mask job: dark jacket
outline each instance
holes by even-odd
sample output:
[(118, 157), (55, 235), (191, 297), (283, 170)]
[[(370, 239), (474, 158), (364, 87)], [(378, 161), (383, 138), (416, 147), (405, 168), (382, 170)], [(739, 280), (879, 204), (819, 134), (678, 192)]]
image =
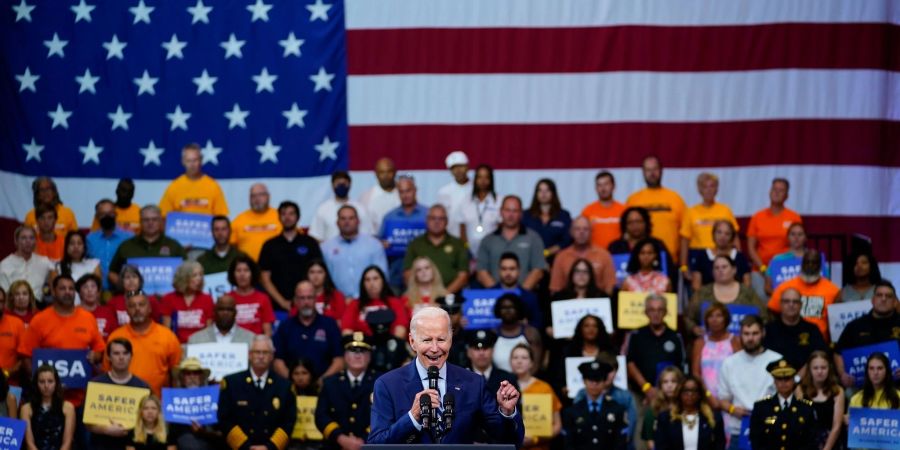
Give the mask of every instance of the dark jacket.
[(297, 416), (296, 399), (290, 388), (290, 383), (270, 370), (264, 387), (261, 391), (253, 384), (250, 369), (227, 376), (222, 382), (219, 403), (218, 416), (219, 426), (230, 449), (247, 449), (254, 445), (265, 445), (269, 450), (284, 449), (290, 439)]
[(359, 386), (351, 388), (350, 380), (346, 372), (335, 374), (324, 379), (322, 389), (319, 395), (315, 413), (315, 420), (317, 428), (322, 432), (326, 448), (340, 449), (337, 439), (341, 434), (360, 438), (364, 440), (368, 437), (371, 411), (371, 401), (375, 380), (380, 375), (371, 369), (364, 374)]
[[(682, 428), (683, 422), (679, 420), (672, 420), (671, 411), (663, 411), (656, 419), (654, 435), (654, 450), (684, 450)], [(724, 422), (720, 413), (714, 411), (715, 425), (711, 425), (703, 414), (699, 414), (699, 429), (697, 450), (725, 450), (725, 439)]]
[(625, 450), (628, 441), (629, 429), (625, 407), (614, 401), (611, 396), (604, 394), (599, 413), (590, 413), (587, 399), (580, 400), (572, 406), (564, 410), (562, 415), (565, 450)]

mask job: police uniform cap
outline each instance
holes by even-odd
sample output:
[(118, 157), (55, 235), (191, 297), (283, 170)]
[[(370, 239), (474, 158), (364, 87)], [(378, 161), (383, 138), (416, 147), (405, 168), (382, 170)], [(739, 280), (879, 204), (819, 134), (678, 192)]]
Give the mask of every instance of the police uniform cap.
[(497, 339), (497, 334), (490, 330), (478, 330), (470, 333), (467, 337), (467, 343), (468, 347), (481, 349), (488, 348), (493, 348), (494, 345)]
[(781, 359), (771, 363), (767, 365), (766, 370), (775, 378), (792, 378), (798, 371), (793, 367), (785, 359)]
[(599, 381), (604, 381), (613, 370), (613, 367), (609, 364), (605, 362), (595, 360), (582, 363), (578, 367), (579, 372), (582, 374), (582, 378), (586, 380)]
[(366, 339), (364, 333), (359, 331), (357, 331), (343, 337), (343, 346), (345, 350), (362, 349), (362, 350), (371, 351), (372, 347), (370, 343), (366, 342)]

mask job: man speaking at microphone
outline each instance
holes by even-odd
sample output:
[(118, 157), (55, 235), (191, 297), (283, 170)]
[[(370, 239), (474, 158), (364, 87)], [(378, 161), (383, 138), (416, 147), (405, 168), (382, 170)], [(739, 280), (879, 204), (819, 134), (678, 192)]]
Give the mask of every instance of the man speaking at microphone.
[(393, 370), (376, 380), (368, 444), (403, 444), (416, 443), (471, 444), (479, 429), (484, 429), (495, 444), (513, 444), (521, 447), (524, 435), (522, 417), (516, 407), (520, 397), (518, 390), (506, 381), (502, 382), (497, 392), (488, 392), (484, 378), (463, 368), (446, 362), (451, 345), (452, 331), (448, 314), (438, 307), (425, 307), (415, 313), (410, 323), (409, 343), (416, 353), (414, 362)]

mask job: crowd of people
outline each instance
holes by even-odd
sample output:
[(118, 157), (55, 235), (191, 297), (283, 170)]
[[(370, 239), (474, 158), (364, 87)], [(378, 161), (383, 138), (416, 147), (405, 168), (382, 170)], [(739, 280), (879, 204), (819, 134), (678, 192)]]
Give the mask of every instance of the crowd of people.
[[(376, 185), (352, 201), (350, 174), (336, 171), (330, 178), (334, 196), (320, 205), (308, 230), (300, 229), (301, 207), (288, 199), (273, 207), (265, 184), (250, 187), (249, 209), (231, 217), (219, 183), (201, 171), (200, 147), (192, 143), (181, 151), (185, 172), (171, 183), (158, 204), (135, 205), (136, 182), (121, 179), (113, 197), (98, 200), (89, 233), (81, 230), (50, 177), (33, 181), (34, 207), (14, 233), (15, 251), (0, 262), (0, 395), (0, 414), (27, 420), (26, 449), (321, 448), (357, 449), (367, 440), (372, 391), (378, 376), (411, 361), (410, 318), (423, 307), (438, 306), (449, 313), (453, 332), (448, 361), (482, 375), (491, 393), (507, 381), (525, 394), (551, 394), (551, 436), (535, 436), (526, 429), (524, 447), (536, 449), (563, 448), (738, 449), (748, 422), (752, 448), (844, 449), (848, 406), (900, 409), (900, 397), (893, 381), (900, 373), (881, 353), (869, 355), (861, 386), (841, 354), (849, 349), (889, 341), (900, 342), (900, 307), (893, 284), (882, 278), (872, 251), (854, 251), (844, 263), (843, 287), (830, 282), (826, 256), (807, 245), (802, 217), (787, 207), (789, 180), (772, 179), (768, 205), (754, 214), (743, 231), (728, 205), (717, 200), (719, 178), (704, 172), (696, 180), (702, 203), (688, 207), (679, 193), (662, 186), (662, 161), (650, 155), (642, 163), (646, 187), (617, 202), (614, 174), (602, 170), (595, 178), (597, 201), (570, 212), (562, 205), (553, 179), (540, 179), (530, 200), (496, 192), (493, 167), (479, 164), (471, 178), (469, 156), (457, 150), (445, 158), (453, 180), (438, 191), (435, 205), (418, 203), (415, 178), (398, 174), (393, 161), (384, 157), (375, 164)], [(41, 348), (87, 350), (95, 382), (151, 389), (139, 405), (136, 426), (83, 424), (85, 390), (63, 387), (54, 365), (32, 366), (33, 350)], [(592, 313), (580, 318), (570, 339), (554, 336), (551, 303), (563, 300), (609, 298), (615, 312), (620, 292), (637, 292), (644, 301), (645, 326), (629, 331)], [(165, 424), (160, 397), (163, 387), (198, 387), (213, 382), (221, 385), (217, 425)], [(215, 381), (199, 359), (186, 357), (186, 344), (241, 343), (248, 345), (248, 370)], [(210, 215), (213, 246), (208, 249), (188, 248), (164, 233), (166, 216), (174, 211)], [(181, 257), (168, 294), (149, 293), (134, 258)], [(502, 290), (493, 305), (497, 328), (473, 330), (463, 307), (467, 289)], [(847, 324), (839, 338), (829, 336), (828, 305), (865, 301), (872, 310)], [(296, 429), (296, 396), (318, 396), (314, 419), (318, 434)], [(564, 368), (569, 357), (590, 357), (578, 367), (584, 388), (571, 393)], [(204, 276), (225, 272), (232, 291), (214, 298), (204, 287)], [(672, 311), (666, 293), (686, 293), (678, 311)], [(796, 261), (789, 277), (770, 268)], [(613, 382), (618, 370), (627, 373), (627, 387)], [(11, 396), (11, 385), (22, 388), (21, 401)], [(675, 330), (665, 322), (673, 313), (679, 320)], [(751, 308), (738, 319), (732, 307)], [(475, 439), (491, 442), (489, 433)]]

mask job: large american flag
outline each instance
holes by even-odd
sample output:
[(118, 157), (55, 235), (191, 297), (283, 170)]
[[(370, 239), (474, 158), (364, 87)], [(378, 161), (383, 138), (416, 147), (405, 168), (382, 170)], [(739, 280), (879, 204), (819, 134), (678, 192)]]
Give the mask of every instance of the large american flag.
[[(545, 175), (557, 179), (565, 207), (576, 213), (593, 198), (593, 176), (599, 168), (612, 169), (617, 178), (616, 197), (621, 201), (643, 184), (637, 167), (646, 153), (658, 154), (667, 168), (662, 182), (682, 193), (689, 205), (699, 202), (694, 180), (699, 171), (710, 170), (722, 178), (719, 198), (745, 219), (767, 204), (768, 182), (780, 175), (792, 180), (789, 206), (801, 212), (813, 233), (861, 233), (872, 238), (881, 261), (900, 261), (900, 76), (900, 0), (492, 0), (184, 0), (67, 1), (3, 0), (0, 11), (3, 89), (0, 167), (4, 189), (0, 216), (20, 219), (30, 206), (29, 176), (47, 174), (93, 195), (62, 194), (85, 225), (96, 197), (112, 194), (113, 176), (138, 177), (138, 203), (156, 202), (169, 179), (180, 173), (178, 149), (193, 140), (206, 149), (204, 170), (221, 180), (233, 212), (245, 209), (248, 183), (263, 178), (276, 200), (299, 200), (306, 224), (319, 201), (331, 194), (324, 174), (348, 166), (354, 174), (354, 196), (375, 183), (370, 172), (378, 156), (393, 156), (401, 169), (418, 175), (420, 201), (431, 202), (438, 187), (451, 179), (441, 165), (446, 152), (464, 149), (474, 162), (498, 167), (498, 191), (530, 197), (535, 181)], [(885, 272), (900, 277), (900, 264), (890, 264)]]

